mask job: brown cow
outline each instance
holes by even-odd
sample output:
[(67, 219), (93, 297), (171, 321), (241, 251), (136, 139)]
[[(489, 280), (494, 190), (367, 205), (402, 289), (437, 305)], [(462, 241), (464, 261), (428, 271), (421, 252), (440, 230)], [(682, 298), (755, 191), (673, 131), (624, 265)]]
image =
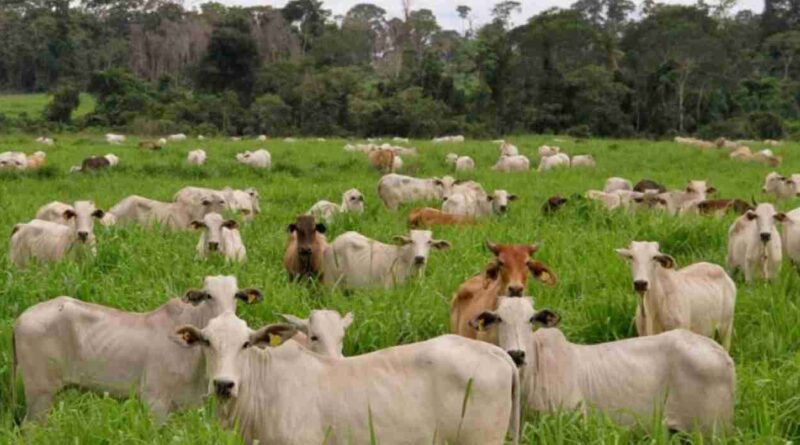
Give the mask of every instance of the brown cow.
[(528, 270), (536, 279), (552, 287), (557, 283), (557, 279), (547, 266), (531, 257), (538, 249), (538, 245), (497, 245), (487, 241), (486, 246), (495, 256), (494, 261), (481, 273), (462, 283), (452, 301), (450, 310), (451, 332), (468, 338), (477, 339), (497, 344), (496, 333), (489, 336), (471, 327), (469, 322), (485, 311), (495, 311), (499, 296), (508, 296), (521, 297), (525, 293), (528, 277)]
[(314, 279), (321, 277), (322, 273), (323, 254), (328, 245), (324, 235), (326, 228), (324, 224), (317, 224), (314, 217), (310, 215), (302, 215), (297, 217), (296, 222), (288, 226), (289, 235), (284, 257), (284, 264), (292, 280), (298, 280), (302, 278)]
[(155, 141), (141, 141), (137, 144), (140, 149), (157, 151), (162, 149), (162, 146), (159, 142)]
[(417, 208), (411, 212), (408, 218), (408, 227), (413, 229), (416, 228), (425, 228), (440, 225), (469, 225), (474, 223), (474, 219), (466, 216), (449, 214), (434, 208)]
[(106, 157), (102, 156), (93, 156), (83, 160), (80, 170), (82, 172), (104, 169), (110, 167), (110, 161)]
[(390, 173), (393, 169), (395, 155), (394, 151), (386, 149), (380, 149), (369, 152), (369, 157), (370, 165), (382, 173)]
[(545, 216), (556, 212), (568, 202), (568, 199), (564, 198), (559, 195), (554, 195), (545, 202), (542, 207), (542, 212)]
[(730, 211), (737, 215), (741, 215), (750, 210), (754, 210), (754, 206), (740, 199), (718, 199), (716, 200), (708, 200), (700, 202), (697, 206), (700, 214), (707, 215), (723, 216), (726, 213)]

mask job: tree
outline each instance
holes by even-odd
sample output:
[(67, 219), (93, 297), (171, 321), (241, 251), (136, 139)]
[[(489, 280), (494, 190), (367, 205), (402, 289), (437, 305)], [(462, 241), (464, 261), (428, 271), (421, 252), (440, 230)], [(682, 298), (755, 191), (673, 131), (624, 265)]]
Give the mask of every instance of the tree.
[(491, 11), (495, 21), (503, 25), (503, 29), (507, 28), (512, 14), (521, 12), (521, 4), (517, 1), (506, 0), (496, 4)]
[(55, 122), (66, 123), (70, 121), (73, 111), (78, 108), (80, 101), (80, 92), (74, 85), (66, 85), (58, 88), (53, 95), (52, 99), (45, 109), (45, 117), (48, 121)]
[[(472, 20), (470, 16), (472, 10), (473, 9), (466, 5), (458, 5), (456, 9), (457, 12), (462, 21), (462, 32), (467, 36), (471, 35), (473, 31), (473, 27)], [(464, 25), (468, 22), (468, 27)]]
[(195, 76), (198, 87), (205, 92), (219, 93), (228, 90), (237, 91), (241, 100), (248, 101), (252, 92), (256, 71), (259, 65), (258, 51), (250, 33), (249, 22), (240, 16), (230, 18), (217, 24), (211, 36), (205, 57), (200, 63)]
[(296, 26), (301, 37), (303, 52), (307, 52), (313, 44), (314, 40), (323, 33), (325, 22), (331, 13), (330, 10), (323, 9), (323, 2), (320, 0), (292, 0), (284, 6), (282, 11), (283, 17), (290, 23)]
[(779, 57), (782, 65), (783, 79), (789, 81), (789, 76), (792, 65), (798, 56), (800, 56), (800, 31), (789, 31), (781, 33), (775, 34), (771, 36), (765, 41), (765, 45)]

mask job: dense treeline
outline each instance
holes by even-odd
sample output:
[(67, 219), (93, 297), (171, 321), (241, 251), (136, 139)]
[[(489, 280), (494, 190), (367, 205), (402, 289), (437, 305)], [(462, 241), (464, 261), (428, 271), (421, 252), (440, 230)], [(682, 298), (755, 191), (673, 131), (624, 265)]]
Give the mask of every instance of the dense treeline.
[[(7, 0), (0, 5), (0, 85), (9, 92), (53, 92), (54, 100), (42, 116), (0, 116), (2, 123), (29, 127), (47, 121), (62, 125), (116, 127), (147, 134), (180, 131), (233, 134), (386, 135), (424, 136), (460, 132), (483, 136), (513, 132), (563, 132), (584, 136), (665, 136), (688, 133), (736, 138), (800, 136), (800, 0), (765, 0), (764, 13), (732, 12), (736, 0), (689, 6), (664, 5), (648, 0), (639, 6), (628, 0), (579, 0), (567, 9), (550, 9), (528, 19), (523, 26), (511, 26), (520, 4), (508, 0), (492, 6), (492, 22), (476, 28), (470, 7), (458, 6), (462, 32), (443, 30), (430, 10), (413, 8), (413, 0), (403, 0), (405, 16), (390, 19), (384, 9), (369, 3), (356, 4), (342, 17), (332, 17), (321, 0), (292, 0), (282, 9), (266, 7), (239, 8), (209, 2), (192, 11), (170, 0)], [(69, 115), (77, 105), (77, 92), (85, 90), (97, 97), (96, 111), (74, 122)]]

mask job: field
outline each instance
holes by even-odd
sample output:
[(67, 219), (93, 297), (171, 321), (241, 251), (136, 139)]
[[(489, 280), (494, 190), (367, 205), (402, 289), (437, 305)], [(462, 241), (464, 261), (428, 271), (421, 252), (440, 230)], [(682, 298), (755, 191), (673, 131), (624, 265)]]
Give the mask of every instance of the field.
[[(12, 118), (16, 118), (20, 113), (25, 113), (32, 118), (41, 116), (45, 108), (53, 96), (42, 93), (40, 94), (16, 94), (0, 95), (0, 113)], [(73, 118), (81, 117), (91, 112), (95, 106), (95, 102), (93, 97), (85, 92), (80, 95), (80, 104), (73, 114)]]
[[(442, 160), (450, 150), (474, 157), (479, 169), (458, 177), (479, 180), (487, 190), (502, 188), (521, 196), (507, 215), (467, 229), (446, 228), (435, 230), (436, 237), (452, 242), (452, 249), (432, 253), (424, 278), (389, 291), (367, 290), (348, 294), (288, 282), (281, 263), (288, 224), (320, 198), (338, 202), (343, 191), (355, 186), (365, 194), (367, 210), (361, 218), (342, 219), (329, 228), (329, 239), (351, 229), (386, 242), (406, 232), (405, 222), (410, 206), (393, 213), (384, 209), (375, 192), (379, 174), (368, 167), (365, 156), (342, 151), (345, 140), (282, 142), (210, 140), (170, 144), (160, 153), (137, 151), (136, 140), (112, 148), (94, 134), (57, 136), (58, 145), (48, 149), (48, 166), (38, 172), (0, 174), (0, 233), (8, 234), (15, 223), (31, 220), (39, 206), (54, 200), (92, 199), (104, 210), (131, 193), (168, 201), (184, 185), (258, 187), (263, 214), (241, 229), (249, 261), (240, 266), (195, 259), (196, 232), (166, 233), (135, 228), (95, 228), (99, 255), (92, 261), (16, 270), (7, 262), (8, 236), (3, 236), (0, 249), (0, 443), (222, 444), (239, 442), (235, 435), (218, 427), (211, 401), (203, 408), (172, 415), (164, 427), (155, 427), (142, 404), (69, 390), (60, 395), (46, 425), (31, 425), (21, 432), (14, 422), (24, 414), (24, 403), (12, 404), (9, 382), (11, 328), (14, 318), (29, 306), (61, 294), (138, 312), (149, 310), (201, 283), (204, 275), (235, 274), (241, 287), (258, 287), (266, 294), (263, 304), (240, 308), (240, 316), (256, 327), (275, 321), (277, 312), (305, 316), (311, 308), (331, 308), (356, 314), (345, 341), (346, 356), (433, 337), (448, 332), (448, 308), (452, 293), (463, 280), (481, 271), (491, 258), (483, 242), (542, 243), (537, 258), (549, 265), (560, 281), (552, 290), (532, 281), (528, 289), (538, 308), (550, 308), (562, 314), (561, 328), (572, 342), (595, 343), (635, 336), (632, 320), (637, 297), (632, 291), (630, 267), (613, 252), (633, 240), (660, 241), (663, 252), (673, 255), (681, 266), (701, 260), (724, 264), (728, 226), (733, 219), (679, 218), (650, 213), (627, 214), (578, 203), (549, 218), (540, 213), (541, 202), (553, 194), (569, 195), (602, 188), (606, 177), (651, 178), (678, 189), (691, 179), (708, 179), (722, 197), (768, 199), (760, 191), (767, 167), (730, 161), (722, 151), (701, 151), (669, 142), (585, 140), (540, 136), (511, 137), (523, 153), (536, 160), (536, 146), (554, 142), (571, 154), (592, 153), (599, 162), (596, 170), (574, 169), (543, 173), (501, 174), (489, 170), (497, 156), (497, 146), (485, 140), (447, 146), (415, 141), (421, 156), (405, 159), (407, 174), (430, 177), (449, 173)], [(740, 276), (732, 354), (737, 366), (736, 430), (728, 437), (715, 437), (713, 443), (777, 444), (800, 440), (800, 278), (787, 262), (775, 283), (744, 285)], [(674, 436), (659, 428), (653, 434), (617, 427), (599, 415), (565, 414), (528, 417), (524, 430), (525, 443), (565, 444), (602, 443), (705, 443), (702, 438)], [(67, 170), (87, 156), (115, 153), (122, 159), (118, 168), (97, 174), (73, 175)], [(272, 171), (256, 171), (235, 163), (234, 154), (266, 145), (273, 157)], [(38, 150), (31, 136), (6, 136), (0, 139), (0, 150)], [(787, 144), (774, 150), (785, 157), (782, 173), (800, 172), (797, 144)], [(185, 161), (187, 151), (202, 146), (210, 153), (204, 167), (189, 167)], [(800, 206), (798, 201), (779, 204), (785, 211)]]

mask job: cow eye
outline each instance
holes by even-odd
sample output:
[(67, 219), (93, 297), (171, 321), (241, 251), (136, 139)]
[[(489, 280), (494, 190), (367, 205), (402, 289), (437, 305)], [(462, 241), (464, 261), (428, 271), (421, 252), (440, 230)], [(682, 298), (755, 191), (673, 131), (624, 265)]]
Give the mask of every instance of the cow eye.
[(251, 345), (250, 341), (245, 342), (242, 346), (242, 349), (246, 349), (250, 347)]
[(315, 335), (314, 335), (310, 337), (310, 340), (315, 342), (319, 340), (319, 338)]

